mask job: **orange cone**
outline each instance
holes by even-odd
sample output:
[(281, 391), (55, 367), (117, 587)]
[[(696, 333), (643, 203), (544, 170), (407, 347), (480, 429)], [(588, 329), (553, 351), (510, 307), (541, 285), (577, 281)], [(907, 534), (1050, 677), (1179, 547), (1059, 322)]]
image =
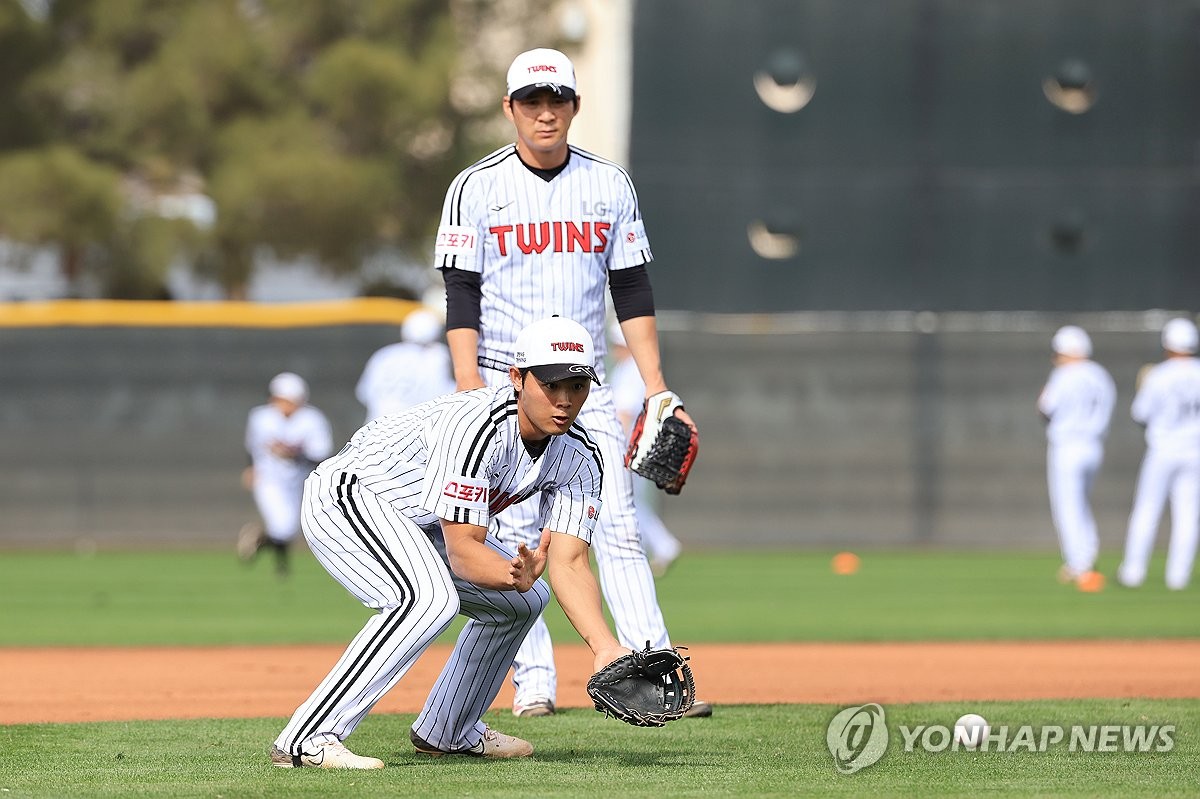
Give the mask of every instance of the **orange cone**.
[(842, 575), (849, 575), (857, 572), (860, 565), (860, 558), (852, 552), (839, 552), (832, 560), (832, 569), (835, 574)]

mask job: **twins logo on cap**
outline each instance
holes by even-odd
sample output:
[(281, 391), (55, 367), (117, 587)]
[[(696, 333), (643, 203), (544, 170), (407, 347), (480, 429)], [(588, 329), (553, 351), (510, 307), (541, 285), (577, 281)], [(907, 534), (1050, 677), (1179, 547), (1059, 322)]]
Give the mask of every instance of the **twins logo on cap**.
[(547, 88), (568, 99), (573, 99), (576, 95), (576, 83), (574, 67), (569, 58), (560, 51), (546, 48), (539, 48), (521, 53), (515, 58), (507, 72), (507, 93), (512, 100), (523, 99), (539, 89)]
[(548, 383), (584, 376), (599, 384), (599, 379), (594, 367), (596, 355), (592, 338), (584, 327), (575, 321), (559, 316), (553, 316), (530, 324), (520, 332), (514, 346), (514, 363), (518, 368), (531, 370), (540, 381)]

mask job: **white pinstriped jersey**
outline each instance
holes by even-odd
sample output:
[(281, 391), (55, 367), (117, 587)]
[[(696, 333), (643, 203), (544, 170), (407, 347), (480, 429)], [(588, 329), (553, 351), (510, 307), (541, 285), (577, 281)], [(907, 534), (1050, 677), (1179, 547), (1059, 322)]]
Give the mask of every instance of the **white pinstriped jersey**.
[(1131, 415), (1135, 422), (1146, 425), (1145, 439), (1149, 445), (1165, 450), (1196, 451), (1200, 446), (1200, 360), (1193, 357), (1174, 357), (1157, 364), (1147, 374), (1132, 404)]
[(497, 388), (482, 388), (436, 398), (401, 413), (380, 417), (361, 428), (338, 454), (320, 464), (316, 471), (323, 476), (342, 472), (356, 475), (359, 483), (426, 530), (438, 531), (440, 518), (487, 527), (492, 517), (508, 506), (540, 494), (539, 527), (575, 536), (589, 542), (599, 514), (603, 470), (599, 448), (586, 431), (576, 423), (565, 434), (550, 437), (545, 450), (536, 458), (530, 457), (519, 434), (516, 397), (510, 384)]
[[(548, 182), (532, 172), (519, 159), (515, 145), (506, 145), (459, 173), (447, 192), (435, 246), (435, 266), (483, 274), (479, 339), (479, 355), (502, 364), (511, 363), (513, 343), (523, 326), (556, 312), (585, 326), (596, 344), (598, 360), (605, 354), (605, 297), (609, 271), (647, 264), (652, 258), (633, 184), (627, 172), (619, 165), (571, 145), (565, 169)], [(595, 365), (602, 372), (602, 360)]]
[(1054, 369), (1038, 400), (1038, 408), (1049, 420), (1046, 433), (1049, 441), (1056, 443), (1103, 441), (1107, 434), (1116, 397), (1115, 383), (1107, 371), (1092, 360), (1061, 364)]

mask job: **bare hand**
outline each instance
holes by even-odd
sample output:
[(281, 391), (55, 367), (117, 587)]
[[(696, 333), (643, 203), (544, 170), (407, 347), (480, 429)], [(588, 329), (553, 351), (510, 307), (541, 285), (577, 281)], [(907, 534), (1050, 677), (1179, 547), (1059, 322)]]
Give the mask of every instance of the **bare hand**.
[(510, 575), (515, 589), (522, 593), (531, 589), (534, 583), (545, 571), (548, 551), (552, 534), (548, 531), (544, 531), (536, 549), (531, 551), (525, 543), (519, 543), (517, 550), (517, 556), (510, 561)]
[(621, 646), (614, 641), (613, 644), (600, 649), (594, 655), (593, 673), (599, 671), (620, 657), (631, 653), (630, 649)]
[(697, 431), (697, 426), (688, 413), (681, 407), (675, 410), (674, 415), (686, 423), (693, 431)]
[(274, 456), (285, 459), (293, 459), (297, 458), (300, 452), (300, 447), (296, 445), (290, 445), (282, 441), (274, 440), (269, 445), (269, 449)]

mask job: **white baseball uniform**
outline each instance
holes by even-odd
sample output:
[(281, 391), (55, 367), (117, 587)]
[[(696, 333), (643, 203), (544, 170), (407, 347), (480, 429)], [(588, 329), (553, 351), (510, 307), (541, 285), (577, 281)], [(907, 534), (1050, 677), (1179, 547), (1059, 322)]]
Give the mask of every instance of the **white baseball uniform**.
[(1131, 414), (1135, 422), (1145, 425), (1147, 449), (1141, 465), (1135, 498), (1129, 521), (1124, 558), (1118, 573), (1119, 580), (1125, 585), (1136, 586), (1144, 582), (1159, 520), (1169, 496), (1171, 507), (1171, 531), (1166, 564), (1166, 585), (1172, 589), (1184, 589), (1190, 581), (1200, 527), (1200, 361), (1193, 357), (1171, 357), (1152, 368), (1146, 375), (1132, 405)]
[[(274, 744), (294, 756), (320, 743), (345, 739), (389, 688), (395, 684), (460, 611), (470, 618), (412, 729), (424, 740), (443, 751), (476, 746), (485, 731), (480, 719), (496, 697), (522, 640), (549, 600), (549, 589), (540, 578), (528, 592), (486, 590), (452, 575), (439, 520), (443, 519), (487, 527), (494, 515), (510, 505), (527, 500), (539, 526), (590, 541), (597, 516), (603, 472), (596, 443), (577, 422), (566, 434), (550, 438), (543, 453), (532, 460), (519, 434), (516, 396), (510, 384), (447, 395), (364, 425), (339, 453), (318, 466), (304, 485), (303, 529), (311, 550), (329, 572), (366, 606), (376, 610), (330, 673), (296, 711)], [(507, 559), (515, 557), (515, 550), (488, 536), (486, 544)]]
[(439, 342), (421, 344), (409, 342), (398, 342), (381, 347), (368, 359), (355, 389), (356, 398), (367, 408), (367, 422), (380, 416), (405, 410), (420, 403), (455, 390), (450, 354), (446, 344)]
[[(653, 260), (632, 182), (627, 172), (614, 163), (571, 145), (566, 166), (548, 181), (522, 164), (515, 145), (506, 145), (461, 172), (448, 188), (435, 247), (435, 267), (481, 273), (479, 364), (488, 385), (506, 384), (514, 340), (524, 325), (556, 313), (581, 323), (595, 343), (602, 382), (605, 344), (606, 294), (609, 272), (646, 264)], [(630, 473), (624, 466), (624, 438), (607, 384), (594, 387), (578, 419), (599, 443), (606, 468), (603, 519), (593, 543), (601, 586), (621, 643), (633, 649), (670, 646), (657, 598), (653, 577), (638, 535)], [(551, 642), (545, 624), (538, 620), (517, 657), (514, 678), (517, 705), (556, 697), (556, 676)], [(500, 539), (512, 545), (536, 540), (537, 528), (531, 512), (517, 505), (498, 519)]]
[(1090, 504), (1090, 493), (1094, 479), (1103, 462), (1105, 440), (1109, 427), (1116, 396), (1115, 382), (1103, 367), (1091, 360), (1080, 360), (1061, 364), (1053, 370), (1038, 399), (1038, 409), (1047, 419), (1047, 478), (1052, 518), (1058, 534), (1063, 561), (1073, 575), (1078, 576), (1093, 570), (1099, 549), (1097, 527)]
[[(332, 435), (330, 423), (325, 414), (312, 405), (303, 405), (288, 417), (273, 404), (269, 403), (252, 408), (248, 416), (245, 434), (245, 446), (251, 458), (254, 472), (253, 495), (268, 538), (279, 543), (291, 542), (300, 531), (300, 512), (303, 483), (314, 466), (332, 453)], [(290, 452), (284, 455), (272, 447), (278, 443)]]
[[(678, 556), (682, 548), (681, 543), (669, 530), (654, 509), (658, 489), (652, 481), (637, 475), (632, 475), (637, 522), (643, 543), (652, 564), (659, 564), (657, 568), (663, 568)], [(645, 386), (633, 357), (626, 357), (615, 362), (608, 374), (608, 381), (614, 396), (614, 404), (620, 420), (631, 420), (623, 425), (627, 435), (631, 425), (643, 409), (645, 398)]]

